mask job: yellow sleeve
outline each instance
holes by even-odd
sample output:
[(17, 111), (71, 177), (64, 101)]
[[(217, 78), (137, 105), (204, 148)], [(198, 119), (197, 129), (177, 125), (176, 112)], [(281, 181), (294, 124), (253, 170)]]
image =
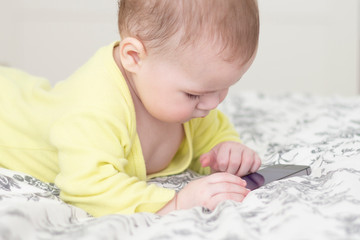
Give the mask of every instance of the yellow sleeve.
[(194, 119), (189, 122), (193, 141), (193, 145), (194, 153), (193, 160), (189, 168), (201, 174), (210, 174), (210, 168), (202, 168), (200, 163), (199, 158), (202, 154), (210, 151), (213, 147), (222, 142), (228, 141), (232, 141), (241, 142), (241, 141), (237, 132), (226, 116), (219, 110), (215, 109), (210, 112), (209, 115), (204, 118), (200, 118)]
[[(156, 212), (172, 199), (175, 193), (174, 191), (147, 184), (143, 176), (145, 164), (142, 160), (134, 159), (135, 163), (130, 161), (128, 157), (132, 154), (134, 140), (124, 122), (103, 111), (86, 110), (67, 115), (55, 123), (50, 134), (50, 141), (58, 150), (60, 172), (54, 182), (61, 190), (60, 197), (66, 202), (78, 206), (94, 216), (100, 216), (115, 213), (130, 214), (136, 212)], [(143, 164), (136, 169), (137, 162)]]

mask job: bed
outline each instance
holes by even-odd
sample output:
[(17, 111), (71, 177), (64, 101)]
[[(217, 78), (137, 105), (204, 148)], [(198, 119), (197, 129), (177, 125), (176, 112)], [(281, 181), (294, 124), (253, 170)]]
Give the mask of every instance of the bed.
[[(312, 172), (309, 176), (299, 176), (274, 182), (252, 191), (242, 203), (228, 201), (222, 202), (213, 212), (200, 207), (187, 210), (175, 211), (163, 217), (149, 213), (141, 213), (130, 215), (116, 214), (98, 218), (94, 218), (82, 210), (59, 200), (59, 190), (56, 186), (42, 182), (29, 175), (0, 168), (0, 239), (15, 239), (193, 239), (360, 239), (360, 96), (348, 97), (338, 96), (324, 97), (307, 94), (269, 94), (254, 92), (242, 92), (230, 96), (220, 107), (231, 119), (245, 144), (256, 150), (262, 158), (264, 166), (280, 163), (310, 165)], [(198, 175), (189, 170), (181, 174), (162, 178), (152, 179), (148, 184), (157, 184), (164, 187), (179, 190)]]

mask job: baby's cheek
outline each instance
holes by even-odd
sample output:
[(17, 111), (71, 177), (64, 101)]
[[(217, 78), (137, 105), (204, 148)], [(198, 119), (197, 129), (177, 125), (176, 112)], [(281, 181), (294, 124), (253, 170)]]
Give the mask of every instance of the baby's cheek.
[(178, 109), (173, 113), (175, 118), (177, 119), (181, 119), (182, 121), (186, 121), (190, 120), (193, 116), (193, 111), (191, 111), (188, 109), (180, 108)]
[(188, 108), (181, 106), (181, 104), (175, 104), (171, 106), (167, 106), (165, 109), (159, 110), (161, 111), (164, 118), (166, 118), (168, 122), (186, 122), (192, 118), (192, 114), (193, 112)]

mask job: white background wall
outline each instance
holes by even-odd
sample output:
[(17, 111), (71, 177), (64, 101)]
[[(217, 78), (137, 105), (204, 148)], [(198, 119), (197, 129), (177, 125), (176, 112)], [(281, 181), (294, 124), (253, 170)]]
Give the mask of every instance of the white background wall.
[(50, 81), (55, 82), (64, 79), (91, 57), (98, 48), (119, 39), (117, 28), (117, 0), (108, 0), (104, 1), (98, 0), (0, 0), (0, 63), (4, 63), (13, 67), (17, 67), (25, 70), (33, 74), (47, 77)]
[(248, 73), (237, 86), (237, 90), (244, 88), (265, 90), (273, 92), (296, 91), (317, 93), (325, 95), (336, 94), (354, 95), (360, 93), (360, 0), (259, 0), (259, 5), (261, 17), (261, 29), (259, 49), (257, 59)]
[[(326, 95), (333, 94), (352, 95), (360, 93), (360, 0), (259, 0), (259, 6), (261, 13), (261, 31), (258, 55), (252, 67), (239, 83), (234, 87), (233, 91), (254, 90), (272, 92), (309, 92)], [(30, 0), (0, 0), (0, 63), (23, 69), (33, 74), (43, 76), (47, 78), (54, 83), (65, 78), (74, 71), (89, 58), (100, 47), (118, 39), (116, 21), (117, 9), (117, 0)]]

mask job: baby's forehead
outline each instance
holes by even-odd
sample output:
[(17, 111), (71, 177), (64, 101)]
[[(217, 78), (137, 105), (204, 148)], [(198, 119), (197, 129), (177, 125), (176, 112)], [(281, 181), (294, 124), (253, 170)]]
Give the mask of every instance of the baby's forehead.
[(195, 41), (191, 41), (181, 42), (181, 36), (178, 36), (173, 39), (169, 41), (166, 47), (168, 49), (163, 48), (162, 51), (149, 51), (148, 54), (153, 54), (165, 60), (168, 60), (174, 62), (179, 63), (183, 66), (196, 66), (201, 68), (205, 65), (209, 65), (209, 63), (219, 62), (228, 65), (233, 66), (234, 69), (240, 69), (245, 64), (251, 60), (254, 56), (250, 57), (249, 59), (247, 55), (238, 55), (237, 58), (229, 59), (229, 56), (232, 54), (231, 49), (226, 49), (226, 45), (220, 41), (211, 40), (205, 37), (202, 38), (198, 37)]
[[(155, 61), (162, 59), (159, 61), (165, 61), (176, 69), (180, 71), (180, 73), (184, 73), (193, 79), (199, 79), (204, 78), (213, 79), (220, 79), (224, 77), (232, 79), (236, 78), (241, 77), (242, 73), (248, 62), (244, 64), (242, 59), (238, 61), (227, 61), (224, 56), (221, 56), (218, 51), (214, 49), (212, 45), (205, 43), (200, 44), (187, 47), (186, 49), (170, 51), (166, 57), (160, 56), (160, 58), (154, 58)], [(175, 73), (179, 75), (179, 72)]]

